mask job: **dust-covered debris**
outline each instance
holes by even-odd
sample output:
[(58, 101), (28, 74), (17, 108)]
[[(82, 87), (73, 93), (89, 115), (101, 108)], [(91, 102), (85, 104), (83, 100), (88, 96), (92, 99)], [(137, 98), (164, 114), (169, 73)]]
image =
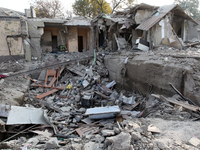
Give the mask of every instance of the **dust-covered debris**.
[[(12, 78), (18, 78), (22, 79), (26, 78), (30, 83), (30, 87), (24, 97), (24, 106), (31, 110), (31, 107), (44, 109), (44, 117), (47, 125), (39, 125), (35, 126), (35, 123), (31, 123), (30, 130), (25, 123), (20, 129), (18, 125), (13, 125), (13, 128), (2, 130), (5, 135), (12, 131), (13, 133), (13, 139), (1, 138), (6, 140), (0, 145), (12, 148), (16, 147), (20, 148), (54, 149), (52, 148), (61, 149), (124, 149), (171, 149), (175, 148), (194, 149), (198, 149), (198, 144), (195, 144), (197, 140), (189, 140), (194, 136), (200, 139), (198, 132), (194, 129), (198, 126), (198, 122), (191, 122), (192, 119), (199, 119), (198, 111), (194, 111), (186, 109), (181, 105), (176, 105), (168, 101), (164, 101), (157, 97), (150, 94), (146, 96), (134, 90), (125, 90), (117, 85), (115, 80), (109, 79), (109, 71), (104, 64), (104, 57), (101, 53), (97, 53), (98, 55), (95, 66), (94, 63), (95, 59), (90, 59), (77, 62), (73, 62), (65, 65), (44, 68), (38, 75), (27, 79), (27, 75), (18, 77), (14, 76)], [(52, 61), (47, 59), (35, 70), (46, 66), (43, 64), (53, 65), (61, 61)], [(171, 97), (177, 101), (183, 101), (179, 95), (175, 95)], [(54, 70), (54, 74), (47, 76), (47, 70)], [(7, 117), (4, 117), (2, 121), (4, 121), (4, 126), (7, 126)], [(9, 84), (10, 77), (6, 77), (4, 82)], [(21, 140), (22, 135), (28, 135), (27, 139)], [(16, 79), (15, 84), (17, 88), (20, 86), (19, 82)], [(148, 93), (152, 93), (151, 85)], [(117, 106), (117, 112), (112, 110)], [(95, 113), (89, 110), (96, 109)], [(27, 132), (20, 133), (23, 129)], [(52, 56), (51, 60), (56, 60)], [(72, 56), (66, 56), (70, 59)], [(48, 93), (53, 90), (55, 92)], [(172, 133), (176, 131), (176, 134)], [(45, 94), (44, 96), (38, 97)]]

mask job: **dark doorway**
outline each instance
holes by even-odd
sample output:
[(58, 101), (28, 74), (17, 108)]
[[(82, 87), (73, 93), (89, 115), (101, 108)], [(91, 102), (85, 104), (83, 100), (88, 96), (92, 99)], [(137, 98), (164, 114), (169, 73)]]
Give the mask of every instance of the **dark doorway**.
[(57, 36), (52, 36), (52, 52), (57, 52)]
[(104, 37), (103, 30), (99, 30), (102, 32), (100, 33), (99, 34), (99, 47), (102, 46), (103, 46), (104, 42)]
[(78, 50), (79, 52), (83, 52), (83, 36), (78, 36)]

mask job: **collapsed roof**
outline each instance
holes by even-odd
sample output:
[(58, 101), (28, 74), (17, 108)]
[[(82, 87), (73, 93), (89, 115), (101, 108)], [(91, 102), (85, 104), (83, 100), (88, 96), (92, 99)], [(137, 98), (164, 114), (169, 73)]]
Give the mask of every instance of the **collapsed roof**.
[(136, 29), (144, 30), (146, 31), (148, 30), (157, 23), (170, 12), (173, 11), (174, 15), (179, 16), (187, 20), (189, 20), (194, 23), (198, 25), (198, 23), (191, 17), (187, 15), (181, 7), (177, 4), (170, 4), (172, 5), (167, 5), (159, 7), (155, 13), (149, 18), (140, 24)]
[[(142, 21), (136, 29), (144, 30), (146, 31), (148, 30), (157, 23), (164, 17), (168, 14), (168, 13), (173, 12), (175, 16), (181, 17), (192, 22), (197, 25), (198, 25), (198, 22), (193, 19), (193, 18), (186, 14), (182, 8), (177, 4), (165, 5), (160, 7), (148, 5), (149, 4), (147, 4), (142, 3), (126, 9), (122, 11), (118, 11), (115, 13), (110, 15), (102, 14), (101, 14), (93, 19), (93, 22), (96, 22), (101, 18), (112, 20), (114, 22), (119, 22), (117, 23), (122, 24), (125, 22), (134, 22), (135, 15), (138, 10), (142, 10), (146, 9), (151, 11), (150, 12), (149, 17)], [(137, 24), (136, 22), (135, 24)]]

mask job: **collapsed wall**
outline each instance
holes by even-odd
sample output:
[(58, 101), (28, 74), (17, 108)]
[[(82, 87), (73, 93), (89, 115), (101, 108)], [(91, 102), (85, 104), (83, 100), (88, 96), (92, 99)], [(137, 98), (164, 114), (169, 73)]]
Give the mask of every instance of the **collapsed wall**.
[[(196, 103), (196, 104), (200, 105), (199, 98), (199, 91), (198, 84), (199, 80), (198, 71), (199, 62), (192, 58), (176, 58), (168, 56), (170, 53), (162, 55), (158, 54), (158, 52), (150, 52), (146, 53), (140, 52), (136, 53), (132, 52), (123, 52), (123, 54), (112, 54), (106, 55), (104, 59), (106, 67), (109, 71), (109, 75), (112, 80), (116, 80), (118, 84), (122, 85), (123, 88), (131, 90), (135, 90), (140, 93), (146, 95), (150, 93), (162, 94), (168, 96), (174, 96), (175, 92), (168, 83), (171, 83), (186, 97), (190, 99)], [(129, 57), (126, 65), (124, 62), (127, 57)]]

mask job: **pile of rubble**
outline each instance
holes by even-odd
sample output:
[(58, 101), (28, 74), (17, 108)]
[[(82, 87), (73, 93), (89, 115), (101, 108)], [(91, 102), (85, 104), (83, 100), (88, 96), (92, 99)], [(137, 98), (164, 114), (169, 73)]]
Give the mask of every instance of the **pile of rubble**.
[[(85, 56), (79, 53), (71, 54), (47, 54), (42, 63), (37, 62), (37, 67), (30, 70), (41, 70), (38, 75), (33, 75), (26, 78), (32, 82), (24, 99), (24, 107), (20, 106), (0, 105), (1, 110), (0, 115), (1, 132), (3, 133), (1, 136), (0, 148), (25, 149), (82, 149), (86, 150), (103, 149), (110, 150), (147, 149), (198, 149), (200, 142), (197, 132), (191, 131), (192, 137), (189, 135), (175, 141), (169, 138), (169, 132), (164, 123), (161, 125), (157, 124), (169, 120), (175, 120), (174, 124), (182, 124), (178, 121), (184, 120), (185, 125), (189, 126), (190, 120), (199, 118), (199, 107), (183, 101), (181, 95), (176, 95), (171, 98), (167, 98), (161, 95), (152, 94), (150, 89), (148, 97), (144, 96), (133, 90), (129, 91), (124, 90), (115, 83), (117, 82), (109, 80), (109, 72), (104, 65), (104, 54), (100, 53), (95, 54), (94, 57), (88, 57), (82, 60)], [(163, 140), (164, 135), (168, 136), (167, 140)], [(195, 126), (196, 128), (199, 124), (194, 121)], [(155, 118), (163, 118), (164, 120), (158, 120)], [(17, 77), (13, 76), (14, 80)]]

